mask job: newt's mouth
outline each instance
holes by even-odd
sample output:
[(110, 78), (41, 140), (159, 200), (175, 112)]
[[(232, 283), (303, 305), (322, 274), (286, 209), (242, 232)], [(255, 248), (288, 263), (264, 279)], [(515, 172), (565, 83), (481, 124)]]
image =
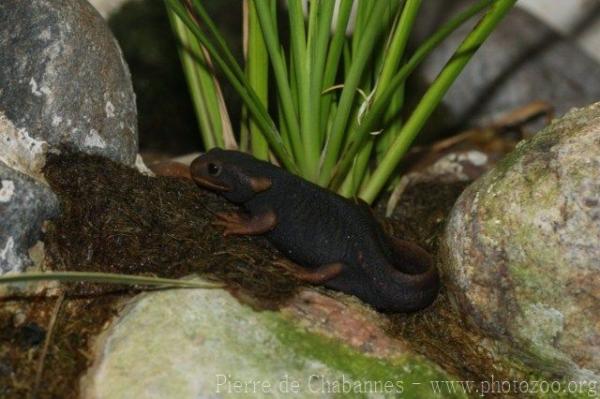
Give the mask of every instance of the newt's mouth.
[(192, 179), (200, 186), (218, 191), (225, 192), (232, 191), (231, 187), (221, 182), (211, 178), (203, 176), (192, 176)]

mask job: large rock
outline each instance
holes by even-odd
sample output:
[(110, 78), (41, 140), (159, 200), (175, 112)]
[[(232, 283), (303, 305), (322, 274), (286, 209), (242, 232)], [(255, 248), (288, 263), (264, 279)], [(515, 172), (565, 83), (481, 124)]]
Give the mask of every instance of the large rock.
[[(430, 362), (408, 351), (386, 359), (376, 358), (390, 353), (377, 351), (368, 356), (339, 342), (312, 334), (283, 318), (280, 313), (269, 311), (257, 312), (222, 290), (172, 290), (143, 295), (127, 307), (120, 319), (116, 320), (98, 343), (97, 360), (82, 382), (82, 396), (88, 398), (196, 398), (275, 397), (383, 397), (383, 393), (391, 394), (401, 392), (405, 398), (423, 398), (431, 394), (429, 381), (453, 379)], [(354, 340), (364, 339), (360, 326)], [(454, 393), (446, 397), (463, 397), (462, 393)]]
[(29, 249), (38, 241), (42, 223), (47, 219), (56, 215), (58, 208), (57, 198), (47, 186), (36, 181), (30, 177), (12, 169), (0, 161), (0, 274), (13, 271), (19, 271), (24, 269), (32, 263), (28, 255)]
[(58, 207), (57, 200), (45, 183), (42, 171), (48, 151), (56, 151), (65, 146), (84, 152), (98, 154), (129, 165), (135, 164), (137, 151), (137, 128), (135, 99), (128, 70), (117, 44), (100, 15), (85, 0), (2, 0), (0, 4), (0, 21), (6, 21), (0, 27), (0, 134), (0, 176), (2, 180), (0, 206), (0, 274), (12, 271), (21, 271), (33, 262), (28, 257), (28, 249), (39, 239), (42, 221), (55, 215)]
[[(100, 154), (127, 164), (134, 164), (137, 152), (137, 133), (135, 100), (129, 73), (117, 44), (102, 18), (92, 6), (84, 0), (3, 0), (0, 4), (0, 20), (5, 21), (0, 28), (0, 80), (2, 88), (0, 92), (0, 111), (20, 133), (22, 140), (46, 143), (51, 147), (67, 144), (84, 152)], [(0, 160), (10, 156), (18, 142), (2, 133), (0, 137)]]
[[(467, 124), (486, 124), (508, 110), (536, 101), (543, 100), (553, 106), (557, 115), (561, 115), (573, 107), (581, 107), (600, 99), (600, 65), (577, 46), (576, 42), (554, 31), (538, 19), (516, 7), (506, 17), (477, 52), (448, 92), (443, 102), (445, 112), (444, 117), (437, 119), (438, 129)], [(439, 1), (424, 2), (413, 37), (417, 45), (452, 15), (473, 3), (467, 0)], [(434, 80), (443, 66), (450, 58), (458, 45), (471, 30), (477, 18), (462, 26), (435, 50), (420, 67), (418, 73), (427, 84)]]
[(521, 145), (495, 168), (464, 191), (452, 211), (446, 231), (443, 273), (451, 301), (462, 315), (487, 336), (510, 345), (513, 360), (522, 362), (539, 371), (551, 371), (570, 378), (600, 380), (600, 102), (586, 108), (572, 111)]

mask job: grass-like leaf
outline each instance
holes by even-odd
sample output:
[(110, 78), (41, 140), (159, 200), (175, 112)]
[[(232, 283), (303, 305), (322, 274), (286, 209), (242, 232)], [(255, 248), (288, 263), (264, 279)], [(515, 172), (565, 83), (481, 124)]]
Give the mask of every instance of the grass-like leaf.
[[(250, 0), (244, 0), (244, 40), (246, 56), (246, 71), (250, 85), (255, 91), (259, 99), (266, 109), (268, 100), (268, 75), (269, 69), (263, 66), (268, 63), (268, 55), (254, 2)], [(250, 148), (253, 155), (257, 158), (267, 160), (269, 155), (269, 151), (268, 142), (258, 124), (250, 117), (248, 126), (251, 142)]]
[[(297, 150), (302, 148), (299, 123), (293, 100), (290, 82), (288, 78), (286, 62), (283, 52), (281, 48), (272, 9), (267, 1), (260, 1), (252, 0), (255, 6), (266, 45), (272, 65), (279, 96), (281, 108), (285, 119), (286, 129), (289, 135), (291, 143), (295, 151), (293, 153), (298, 156)], [(300, 168), (305, 170), (305, 163), (302, 157), (299, 157), (298, 161)]]
[(223, 288), (224, 285), (220, 283), (200, 282), (191, 280), (181, 280), (155, 277), (108, 273), (90, 272), (28, 272), (16, 274), (0, 276), (0, 284), (23, 283), (34, 283), (44, 281), (75, 282), (86, 282), (116, 284), (153, 286), (179, 288), (199, 288), (206, 289)]
[[(471, 57), (476, 47), (480, 45), (514, 4), (516, 0), (479, 0), (446, 23), (422, 43), (413, 54), (406, 55), (407, 44), (423, 0), (385, 0), (369, 1), (347, 0), (288, 0), (284, 2), (273, 0), (244, 0), (244, 20), (245, 66), (240, 67), (217, 27), (204, 8), (202, 0), (165, 0), (170, 9), (175, 13), (191, 34), (237, 92), (244, 105), (240, 136), (241, 148), (263, 159), (269, 159), (271, 154), (288, 170), (349, 197), (358, 194), (368, 202), (372, 201), (389, 181), (391, 175), (424, 124)], [(399, 117), (405, 101), (405, 82), (425, 57), (462, 24), (486, 8), (486, 13), (433, 83), (413, 113), (405, 120)], [(205, 122), (201, 123), (201, 130), (213, 129), (220, 123), (214, 115), (216, 102), (204, 99), (197, 112), (206, 112)], [(189, 80), (199, 88), (191, 94), (213, 96), (211, 89), (205, 90), (201, 88), (206, 79)], [(278, 16), (285, 8), (289, 30), (279, 28)], [(222, 139), (205, 133), (208, 145), (222, 145)], [(369, 93), (366, 100), (356, 97), (362, 91)], [(184, 61), (187, 76), (190, 68)], [(223, 111), (223, 102), (221, 98), (218, 103)]]
[(190, 92), (205, 148), (209, 149), (216, 146), (224, 147), (224, 136), (221, 123), (221, 114), (220, 112), (217, 91), (212, 71), (208, 67), (209, 64), (199, 44), (191, 33), (183, 23), (173, 12), (169, 12), (170, 21), (173, 28), (181, 42), (180, 50), (180, 57)]
[(480, 0), (447, 22), (441, 27), (424, 42), (394, 76), (378, 98), (372, 105), (368, 113), (359, 125), (355, 123), (352, 129), (357, 130), (350, 134), (353, 139), (343, 153), (335, 169), (330, 187), (336, 188), (341, 185), (353, 162), (354, 158), (369, 137), (369, 133), (375, 130), (388, 110), (391, 100), (404, 83), (408, 77), (417, 67), (436, 47), (465, 22), (490, 6), (495, 0)]
[(372, 202), (388, 180), (404, 154), (408, 151), (410, 145), (452, 84), (477, 50), (506, 14), (515, 4), (516, 0), (496, 0), (481, 21), (463, 41), (454, 54), (431, 85), (403, 127), (399, 135), (395, 140), (376, 169), (365, 189), (361, 191), (360, 197), (368, 202)]
[[(287, 169), (295, 173), (299, 172), (294, 160), (284, 146), (280, 135), (273, 121), (257, 95), (250, 85), (241, 69), (229, 51), (223, 52), (222, 47), (224, 42), (220, 36), (212, 39), (200, 29), (198, 21), (190, 15), (191, 10), (182, 4), (182, 0), (165, 0), (168, 6), (181, 20), (210, 54), (214, 61), (223, 72), (230, 83), (239, 95), (256, 122), (260, 127), (273, 151), (278, 158)], [(198, 18), (203, 17), (207, 19), (202, 21), (216, 30), (207, 15), (201, 14)]]
[(363, 32), (358, 47), (357, 52), (353, 57), (352, 63), (344, 85), (337, 110), (333, 122), (330, 133), (328, 135), (329, 139), (323, 155), (323, 163), (319, 180), (320, 184), (325, 185), (329, 180), (333, 169), (338, 159), (340, 150), (345, 137), (344, 132), (348, 125), (349, 119), (353, 109), (352, 105), (365, 68), (366, 67), (374, 48), (375, 41), (381, 33), (382, 29), (381, 21), (387, 6), (387, 2), (383, 1), (378, 1), (374, 3), (369, 20)]

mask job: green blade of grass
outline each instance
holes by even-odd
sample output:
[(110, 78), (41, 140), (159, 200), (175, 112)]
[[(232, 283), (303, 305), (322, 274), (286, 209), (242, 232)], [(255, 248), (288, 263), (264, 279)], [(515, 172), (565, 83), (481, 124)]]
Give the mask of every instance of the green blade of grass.
[(338, 192), (341, 195), (347, 197), (353, 197), (358, 190), (368, 170), (368, 164), (374, 144), (374, 140), (368, 140), (361, 150), (356, 156), (350, 172), (348, 174), (346, 179)]
[(225, 286), (221, 283), (199, 282), (191, 280), (183, 280), (163, 278), (121, 274), (90, 272), (28, 272), (11, 275), (6, 275), (0, 276), (0, 284), (19, 283), (31, 283), (43, 281), (76, 282), (86, 282), (115, 284), (138, 285), (156, 286), (180, 288), (201, 288), (206, 289), (221, 288)]
[[(224, 148), (234, 150), (240, 149), (236, 138), (234, 134), (230, 116), (228, 111), (220, 84), (215, 73), (213, 73), (212, 76), (216, 93), (217, 103), (219, 110), (223, 143)], [(205, 57), (210, 65), (212, 71), (214, 71), (210, 57), (206, 49), (202, 48)]]
[(354, 124), (352, 129), (356, 130), (351, 136), (353, 140), (343, 154), (333, 174), (333, 179), (330, 184), (331, 188), (336, 189), (340, 186), (344, 179), (353, 162), (354, 157), (360, 150), (365, 140), (369, 138), (369, 133), (376, 129), (377, 125), (386, 113), (390, 105), (390, 101), (404, 83), (406, 79), (427, 56), (443, 41), (453, 32), (465, 22), (494, 3), (494, 0), (480, 0), (464, 11), (458, 14), (440, 28), (425, 41), (415, 52), (396, 74), (389, 83), (388, 87), (384, 89), (378, 100), (374, 101), (369, 110), (363, 119), (360, 125)]
[[(290, 28), (289, 39), (290, 37), (291, 58), (293, 65), (291, 79), (295, 80), (298, 98), (298, 113), (302, 143), (302, 148), (301, 155), (303, 159), (302, 165), (305, 169), (303, 174), (306, 179), (313, 181), (315, 176), (318, 165), (319, 153), (317, 142), (314, 138), (317, 132), (311, 131), (312, 119), (317, 117), (310, 112), (310, 88), (311, 72), (313, 61), (311, 58), (312, 54), (307, 51), (307, 45), (303, 11), (301, 0), (288, 0), (288, 11)], [(310, 8), (310, 17), (311, 23), (314, 23), (317, 11), (316, 5), (311, 3)]]
[[(338, 4), (336, 25), (334, 34), (329, 45), (321, 89), (322, 92), (330, 87), (334, 84), (336, 75), (339, 68), (343, 48), (344, 48), (346, 30), (353, 6), (353, 0), (340, 0)], [(322, 94), (320, 105), (320, 127), (319, 131), (320, 137), (320, 141), (319, 145), (323, 146), (329, 122), (333, 93)]]
[(398, 68), (403, 58), (407, 42), (419, 9), (421, 4), (422, 0), (406, 0), (398, 21), (395, 23), (389, 43), (385, 52), (383, 66), (379, 75), (373, 99), (377, 100), (390, 82)]
[[(238, 71), (242, 71), (234, 58), (233, 60), (231, 55), (224, 54), (220, 51), (220, 47), (216, 46), (213, 39), (209, 38), (200, 28), (200, 23), (196, 15), (192, 15), (190, 10), (182, 5), (181, 2), (186, 0), (165, 0), (170, 10), (176, 14), (179, 18), (193, 34), (200, 43), (208, 52), (223, 72), (239, 94), (243, 97), (244, 101), (254, 102), (253, 106), (260, 105), (257, 95), (251, 88), (245, 76)], [(265, 109), (258, 106), (256, 109), (262, 119), (270, 120), (270, 117)]]
[(279, 119), (279, 123), (282, 135), (282, 140), (283, 138), (284, 142), (288, 148), (292, 148), (292, 146), (285, 122), (285, 118), (284, 118), (280, 99), (277, 104), (277, 111), (278, 109), (277, 115)]
[(243, 105), (241, 112), (241, 119), (239, 136), (240, 148), (239, 146), (240, 151), (245, 152), (251, 152), (250, 143), (250, 137), (249, 124), (248, 122), (250, 119), (247, 108)]
[[(299, 110), (299, 92), (298, 85), (299, 87), (298, 79), (298, 75), (295, 71), (296, 67), (295, 63), (293, 59), (293, 55), (291, 52), (288, 56), (288, 63), (284, 63), (284, 67), (286, 72), (286, 75), (289, 76), (290, 88), (292, 103), (295, 110)], [(295, 148), (297, 157), (302, 157), (301, 147)], [(285, 54), (284, 48), (281, 47), (282, 54)], [(289, 73), (287, 70), (287, 65), (289, 65)]]
[(200, 46), (179, 18), (170, 10), (168, 10), (169, 18), (173, 29), (177, 35), (183, 47), (179, 47), (179, 53), (182, 65), (187, 82), (202, 138), (205, 148), (209, 149), (216, 146), (219, 142), (219, 137), (222, 138), (220, 122), (220, 117), (217, 115), (218, 111), (218, 107), (214, 100), (216, 99), (216, 94), (210, 72), (206, 70), (205, 66), (201, 66), (187, 51), (191, 51), (195, 53), (195, 57), (200, 59), (206, 65), (206, 60), (203, 59), (200, 50)]
[[(212, 38), (212, 42), (216, 43), (216, 47), (227, 64), (240, 81), (246, 88), (250, 98), (258, 104), (264, 105), (264, 115), (269, 121), (270, 117), (266, 110), (266, 106), (262, 99), (253, 89), (253, 87), (237, 62), (235, 57), (227, 45), (225, 40), (208, 14), (202, 4), (200, 0), (183, 0), (190, 11), (193, 9), (198, 17), (207, 28)], [(231, 127), (231, 123), (228, 117), (221, 121), (223, 126), (224, 146), (227, 148), (237, 148)], [(215, 76), (213, 73), (213, 78), (215, 82), (222, 117), (226, 116), (224, 112), (226, 110), (220, 88)], [(210, 56), (206, 54), (206, 58), (210, 61)], [(206, 52), (205, 48), (202, 49)]]
[[(255, 91), (262, 104), (267, 108), (268, 98), (268, 56), (253, 0), (244, 0), (245, 20), (247, 32), (246, 43), (247, 43), (246, 64), (248, 79), (251, 86)], [(265, 138), (262, 131), (253, 118), (250, 118), (249, 127), (252, 154), (258, 159), (267, 160), (269, 155), (268, 143)]]
[[(419, 9), (421, 4), (421, 0), (406, 0), (403, 6), (400, 10), (391, 30), (391, 33), (384, 51), (382, 64), (372, 97), (375, 102), (380, 96), (384, 89), (388, 87), (389, 83), (402, 61), (410, 33), (411, 32)], [(346, 181), (341, 187), (339, 193), (347, 197), (355, 195), (364, 177), (373, 146), (376, 139), (375, 137), (371, 137), (358, 153), (351, 169), (347, 176)], [(398, 130), (401, 125), (400, 120), (385, 131), (386, 135), (392, 135)], [(399, 104), (396, 99), (404, 97), (401, 89), (392, 99), (391, 105), (395, 106)], [(377, 140), (385, 138), (380, 136)]]
[[(273, 70), (287, 129), (293, 148), (293, 153), (297, 155), (301, 155), (302, 147), (299, 124), (292, 97), (291, 88), (287, 73), (286, 61), (280, 46), (278, 33), (271, 13), (271, 9), (269, 2), (260, 0), (252, 0), (255, 6)], [(296, 157), (300, 167), (299, 174), (308, 169), (305, 164), (306, 160), (303, 156)]]
[[(391, 50), (388, 52), (395, 55), (392, 57), (386, 57), (384, 60), (382, 70), (377, 80), (377, 84), (376, 91), (373, 96), (375, 101), (380, 97), (384, 87), (387, 87), (400, 65), (396, 60), (400, 62), (403, 60), (410, 30), (412, 30), (417, 12), (421, 2), (420, 0), (418, 3), (412, 2), (406, 3), (393, 25), (389, 46)], [(390, 100), (385, 116), (394, 122), (384, 126), (384, 130), (376, 137), (375, 149), (376, 159), (378, 163), (385, 152), (399, 132), (403, 122), (399, 114), (404, 105), (405, 91), (405, 86), (403, 83)], [(353, 134), (356, 131), (351, 129)], [(407, 30), (408, 25), (411, 29)], [(388, 53), (387, 49), (384, 53)], [(355, 191), (352, 195), (356, 195)]]
[[(190, 15), (189, 9), (183, 6), (180, 2), (186, 0), (165, 0), (166, 3), (170, 10), (179, 17), (179, 18), (194, 35), (200, 43), (210, 54), (225, 74), (227, 78), (234, 86), (241, 96), (245, 96), (249, 101), (253, 101), (257, 104), (260, 104), (255, 93), (251, 90), (250, 86), (235, 59), (231, 59), (233, 56), (229, 53), (223, 54), (219, 47), (214, 44), (214, 37), (212, 41), (200, 28), (198, 20)], [(270, 118), (266, 109), (259, 109), (262, 118)]]
[[(272, 124), (272, 120), (266, 110), (266, 101), (263, 97), (262, 87), (261, 93), (257, 93), (254, 89), (253, 83), (246, 79), (245, 75), (228, 46), (225, 40), (208, 14), (202, 4), (202, 0), (191, 0), (193, 8), (199, 17), (209, 30), (218, 49), (232, 69), (242, 84), (247, 88), (250, 98), (258, 104), (263, 105), (266, 117)], [(255, 134), (258, 139), (259, 155), (266, 151), (268, 155), (268, 149), (265, 140), (273, 142), (273, 139), (269, 140), (269, 132), (264, 131), (263, 129), (257, 128)], [(231, 130), (231, 123), (227, 120), (228, 123), (223, 123), (224, 127), (224, 140), (226, 148), (237, 148), (233, 134)], [(222, 96), (219, 97), (221, 110), (224, 110)], [(189, 9), (190, 0), (186, 0)], [(217, 84), (217, 89), (220, 95), (220, 88)], [(265, 73), (269, 71), (266, 67)], [(226, 145), (233, 142), (233, 145)], [(285, 165), (287, 160), (283, 160)], [(277, 131), (273, 124), (276, 134)], [(262, 136), (259, 135), (262, 131)], [(276, 149), (275, 152), (280, 151)]]
[(215, 45), (216, 48), (224, 59), (232, 69), (234, 73), (240, 81), (245, 81), (245, 75), (242, 69), (238, 64), (234, 56), (230, 50), (223, 37), (203, 6), (201, 0), (179, 0), (184, 3), (185, 7), (189, 10), (193, 9), (212, 37), (212, 41)]
[(373, 10), (373, 2), (367, 1), (361, 1), (359, 0), (357, 5), (356, 12), (355, 22), (350, 42), (350, 47), (351, 53), (353, 57), (358, 53), (358, 49), (361, 41), (364, 34), (363, 32), (369, 20), (371, 14)]
[(352, 55), (352, 64), (344, 84), (338, 107), (330, 133), (328, 135), (328, 142), (323, 155), (323, 163), (319, 183), (323, 186), (329, 181), (333, 168), (337, 162), (340, 150), (345, 136), (344, 132), (348, 124), (349, 118), (352, 112), (354, 100), (365, 68), (368, 62), (374, 47), (374, 42), (381, 32), (383, 26), (380, 22), (387, 7), (387, 2), (383, 1), (379, 1), (374, 3), (368, 23), (364, 30), (357, 53)]
[(249, 111), (260, 126), (274, 153), (286, 168), (293, 173), (300, 173), (291, 154), (286, 149), (273, 121), (244, 76), (238, 77), (235, 71), (240, 67), (234, 62), (233, 64), (224, 57), (199, 27), (196, 22), (190, 15), (185, 7), (180, 2), (180, 0), (165, 0), (170, 9), (174, 12), (194, 35), (199, 42), (206, 48), (215, 62), (223, 72), (228, 80), (239, 95)]
[(517, 0), (496, 0), (487, 13), (469, 35), (465, 38), (452, 57), (431, 85), (404, 126), (396, 139), (373, 174), (364, 190), (361, 191), (361, 198), (370, 203), (374, 200), (387, 181), (414, 139), (454, 81), (480, 46), (513, 6)]
[(308, 133), (311, 134), (311, 145), (315, 152), (317, 169), (319, 164), (320, 150), (323, 144), (322, 139), (325, 136), (324, 131), (325, 127), (321, 123), (321, 111), (322, 99), (321, 94), (324, 88), (323, 82), (326, 71), (326, 60), (328, 55), (329, 41), (331, 34), (331, 24), (334, 12), (335, 0), (322, 0), (314, 6), (318, 10), (314, 24), (314, 33), (309, 33), (308, 45), (312, 60), (311, 65), (310, 94), (310, 104), (311, 123), (308, 129)]
[[(399, 113), (404, 106), (405, 94), (405, 85), (403, 84), (398, 90), (397, 94), (392, 97), (387, 111), (383, 119), (384, 121), (384, 131), (377, 137), (376, 146), (377, 162), (380, 162), (384, 154), (391, 145), (394, 138), (398, 135), (403, 124), (403, 120)], [(390, 121), (388, 125), (387, 121)]]
[(319, 130), (320, 124), (319, 106), (320, 106), (322, 83), (325, 65), (325, 59), (327, 52), (331, 21), (335, 4), (334, 0), (315, 0), (310, 2), (308, 25), (308, 36), (306, 42), (306, 49), (298, 48), (303, 45), (301, 38), (303, 37), (300, 1), (295, 0), (294, 12), (290, 7), (290, 19), (294, 21), (292, 25), (290, 34), (292, 38), (299, 38), (292, 41), (293, 58), (296, 62), (296, 70), (301, 69), (298, 74), (298, 84), (300, 99), (300, 118), (304, 150), (303, 154), (307, 159), (306, 163), (311, 167), (307, 172), (310, 181), (316, 181), (318, 173), (322, 134)]

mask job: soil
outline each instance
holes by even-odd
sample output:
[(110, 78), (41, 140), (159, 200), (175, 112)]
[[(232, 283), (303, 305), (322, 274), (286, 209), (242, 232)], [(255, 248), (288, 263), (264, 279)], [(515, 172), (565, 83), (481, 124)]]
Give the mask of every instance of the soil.
[[(0, 398), (78, 398), (78, 378), (87, 368), (92, 358), (87, 352), (94, 337), (101, 332), (108, 320), (118, 312), (117, 303), (128, 294), (116, 292), (111, 294), (88, 296), (66, 294), (61, 304), (57, 296), (30, 296), (1, 298), (0, 303)], [(49, 334), (48, 326), (55, 310), (57, 316), (46, 351), (44, 343)]]

